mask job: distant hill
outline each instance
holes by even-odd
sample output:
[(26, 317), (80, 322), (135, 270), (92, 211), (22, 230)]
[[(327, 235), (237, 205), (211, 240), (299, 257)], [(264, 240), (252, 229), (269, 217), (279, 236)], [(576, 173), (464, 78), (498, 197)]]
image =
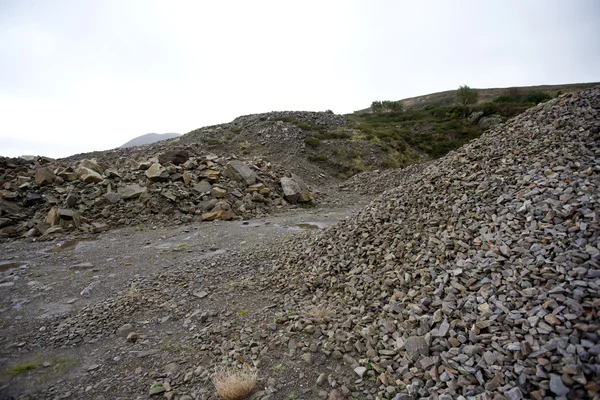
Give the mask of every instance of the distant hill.
[[(488, 88), (484, 89), (476, 88), (478, 92), (478, 104), (481, 104), (492, 101), (499, 96), (506, 94), (511, 90), (516, 91), (525, 96), (528, 92), (540, 92), (545, 93), (554, 98), (559, 90), (564, 94), (571, 93), (575, 93), (593, 87), (598, 86), (600, 82), (594, 82), (592, 83), (558, 84), (552, 85), (527, 86), (506, 88)], [(447, 106), (455, 104), (456, 94), (456, 89), (409, 98), (401, 99), (404, 109), (409, 109), (422, 108), (429, 105), (443, 105)], [(371, 107), (354, 112), (357, 113), (371, 112)], [(397, 100), (395, 99), (375, 99), (378, 100)]]
[(120, 146), (120, 148), (124, 148), (149, 144), (164, 140), (175, 138), (181, 136), (181, 134), (175, 133), (167, 133), (161, 134), (153, 133), (149, 133), (144, 135), (139, 136), (131, 140)]

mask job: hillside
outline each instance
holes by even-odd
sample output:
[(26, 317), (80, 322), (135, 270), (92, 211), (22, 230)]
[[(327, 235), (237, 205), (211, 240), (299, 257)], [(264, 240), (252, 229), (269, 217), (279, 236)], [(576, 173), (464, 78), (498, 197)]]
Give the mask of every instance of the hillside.
[[(518, 87), (496, 88), (477, 88), (479, 96), (478, 103), (482, 104), (487, 102), (491, 102), (498, 97), (515, 90), (523, 96), (532, 92), (540, 92), (555, 98), (559, 91), (565, 94), (572, 94), (593, 87), (598, 86), (600, 82), (593, 82), (591, 83), (559, 84), (555, 85), (522, 86)], [(455, 104), (455, 98), (456, 89), (444, 91), (399, 100), (402, 102), (405, 109), (422, 108), (429, 105), (450, 105)], [(371, 112), (370, 107), (354, 112), (357, 113)]]
[(323, 174), (335, 180), (343, 180), (357, 173), (373, 170), (403, 167), (416, 163), (437, 158), (477, 137), (486, 129), (493, 125), (506, 120), (535, 105), (535, 103), (486, 103), (470, 107), (446, 106), (437, 105), (402, 111), (339, 115), (323, 112), (276, 112), (239, 117), (230, 123), (200, 128), (182, 136), (179, 142), (199, 144), (216, 153), (234, 153), (244, 155), (258, 155), (287, 166), (293, 171), (316, 183)]
[(152, 133), (147, 133), (149, 134), (142, 135), (132, 139), (119, 147), (124, 148), (136, 146), (140, 146), (149, 144), (164, 140), (175, 138), (181, 135), (177, 133), (166, 133), (162, 134)]

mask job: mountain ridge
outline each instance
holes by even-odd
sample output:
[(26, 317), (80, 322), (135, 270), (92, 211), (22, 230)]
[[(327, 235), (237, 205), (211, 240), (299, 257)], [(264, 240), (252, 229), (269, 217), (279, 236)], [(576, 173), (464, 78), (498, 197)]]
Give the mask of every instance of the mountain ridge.
[(155, 133), (149, 133), (147, 134), (141, 135), (134, 138), (122, 145), (118, 148), (125, 148), (129, 147), (140, 146), (174, 138), (180, 137), (182, 135), (178, 133), (165, 133), (161, 134)]

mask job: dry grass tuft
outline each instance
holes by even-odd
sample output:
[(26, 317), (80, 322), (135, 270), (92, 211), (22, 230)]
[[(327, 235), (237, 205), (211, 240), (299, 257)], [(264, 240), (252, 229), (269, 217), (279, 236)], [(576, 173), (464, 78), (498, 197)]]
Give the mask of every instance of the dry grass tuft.
[(256, 386), (258, 378), (258, 373), (256, 369), (245, 364), (241, 369), (236, 367), (223, 368), (216, 373), (213, 377), (213, 383), (219, 396), (224, 400), (242, 400), (251, 394), (254, 390)]
[(333, 316), (333, 312), (330, 308), (326, 306), (321, 305), (319, 306), (314, 306), (306, 310), (306, 314), (309, 318), (318, 323), (322, 323), (330, 321), (332, 316)]

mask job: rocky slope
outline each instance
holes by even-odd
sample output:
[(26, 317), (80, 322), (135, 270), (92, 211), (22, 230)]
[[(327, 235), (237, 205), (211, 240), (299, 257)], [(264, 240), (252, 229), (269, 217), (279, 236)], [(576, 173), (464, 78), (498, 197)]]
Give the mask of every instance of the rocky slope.
[(293, 251), (272, 284), (285, 288), (287, 306), (291, 309), (313, 306), (332, 310), (332, 322), (316, 326), (310, 319), (299, 318), (282, 329), (298, 339), (320, 336), (320, 352), (343, 359), (357, 372), (355, 390), (370, 398), (453, 398), (479, 395), (483, 398), (598, 398), (600, 394), (600, 326), (597, 315), (600, 310), (600, 88), (596, 88), (541, 104), (415, 173), (401, 176), (401, 186), (386, 192), (353, 217), (324, 232), (307, 247)]

